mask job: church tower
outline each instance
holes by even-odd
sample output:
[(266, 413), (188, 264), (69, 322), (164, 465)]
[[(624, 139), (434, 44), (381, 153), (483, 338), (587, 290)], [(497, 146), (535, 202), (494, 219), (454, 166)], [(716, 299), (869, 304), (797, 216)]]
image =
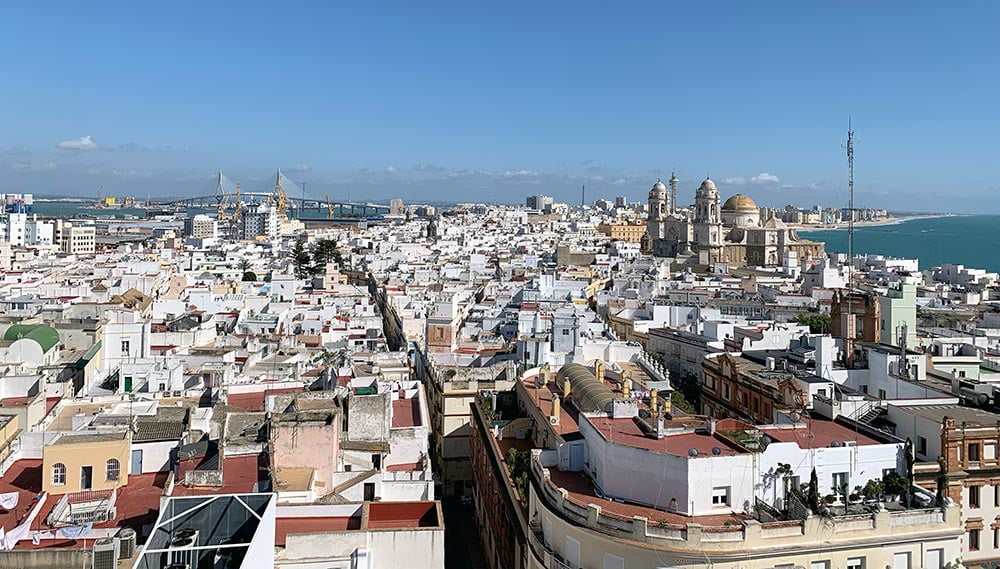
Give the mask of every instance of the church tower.
[(667, 195), (667, 188), (662, 182), (658, 180), (649, 191), (648, 200), (647, 231), (653, 240), (662, 239), (664, 236), (664, 230), (663, 223), (666, 219), (668, 210), (669, 201)]
[(677, 190), (679, 183), (679, 181), (676, 175), (675, 171), (672, 171), (671, 177), (669, 181), (670, 191), (670, 207), (669, 209), (670, 213), (674, 213), (678, 210), (677, 195)]
[(695, 205), (695, 240), (701, 263), (706, 264), (722, 261), (723, 237), (723, 228), (721, 220), (720, 194), (712, 179), (706, 178), (696, 192)]

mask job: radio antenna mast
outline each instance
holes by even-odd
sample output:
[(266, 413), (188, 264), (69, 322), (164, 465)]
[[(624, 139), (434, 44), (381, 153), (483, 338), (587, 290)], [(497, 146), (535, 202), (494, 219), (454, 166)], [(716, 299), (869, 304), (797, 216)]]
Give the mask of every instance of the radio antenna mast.
[(848, 252), (847, 275), (847, 311), (845, 337), (847, 346), (845, 358), (851, 367), (853, 367), (855, 338), (857, 330), (856, 325), (856, 316), (853, 310), (853, 269), (854, 237), (854, 201), (853, 148), (853, 134), (851, 119), (849, 118), (848, 136), (846, 145), (848, 162)]
[(849, 261), (853, 264), (854, 232), (854, 178), (853, 161), (854, 157), (853, 146), (853, 132), (850, 118), (847, 143), (848, 173), (849, 177), (848, 182), (849, 215), (848, 228), (848, 249)]

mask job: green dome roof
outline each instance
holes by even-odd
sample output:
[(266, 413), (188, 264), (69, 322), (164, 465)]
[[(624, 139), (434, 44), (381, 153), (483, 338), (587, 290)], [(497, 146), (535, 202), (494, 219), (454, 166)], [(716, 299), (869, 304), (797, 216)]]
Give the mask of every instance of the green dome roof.
[(13, 341), (24, 338), (33, 340), (39, 344), (45, 353), (59, 343), (59, 334), (55, 329), (49, 326), (41, 324), (33, 325), (27, 325), (17, 324), (8, 328), (4, 334), (4, 340)]

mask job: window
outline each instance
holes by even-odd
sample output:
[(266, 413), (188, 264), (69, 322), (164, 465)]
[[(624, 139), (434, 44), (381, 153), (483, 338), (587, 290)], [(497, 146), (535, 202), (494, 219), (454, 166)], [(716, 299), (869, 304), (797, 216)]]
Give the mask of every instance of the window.
[(848, 558), (846, 564), (846, 569), (865, 569), (865, 557), (856, 557), (854, 558)]
[(66, 466), (62, 463), (55, 463), (52, 468), (52, 485), (64, 485), (66, 482)]
[(849, 474), (850, 473), (846, 472), (833, 473), (833, 488), (839, 493), (845, 485), (848, 489), (850, 488), (849, 481)]
[(106, 465), (106, 479), (109, 481), (115, 481), (119, 480), (120, 474), (120, 463), (116, 458), (112, 458), (107, 460)]
[(786, 501), (794, 491), (799, 489), (801, 482), (799, 476), (786, 476), (783, 482), (784, 499), (785, 497)]
[(729, 487), (715, 487), (712, 491), (712, 504), (717, 507), (730, 505)]
[(128, 340), (122, 340), (121, 343), (121, 352), (123, 356), (128, 356), (130, 353), (130, 341)]
[(938, 548), (939, 549), (927, 549), (925, 555), (924, 569), (942, 569), (943, 555), (943, 550)]
[(830, 569), (830, 561), (826, 560), (822, 561), (814, 561), (810, 563), (810, 569)]
[(980, 529), (971, 529), (968, 533), (968, 547), (970, 551), (978, 551), (980, 548)]
[(893, 562), (892, 569), (910, 569), (911, 565), (910, 560), (910, 553), (908, 552), (893, 553)]
[(994, 506), (996, 507), (1000, 507), (1000, 485), (996, 485), (992, 488), (994, 488)]
[(993, 528), (993, 548), (996, 549), (1000, 548), (1000, 528)]
[(980, 486), (970, 486), (968, 494), (969, 494), (969, 504), (971, 508), (980, 508)]
[(887, 397), (887, 392), (883, 389), (878, 389), (878, 395), (879, 399), (886, 399)]
[(917, 453), (923, 455), (927, 456), (927, 439), (921, 436), (917, 436)]
[(968, 446), (968, 460), (972, 462), (978, 462), (980, 459), (980, 445), (977, 443), (970, 443)]
[(608, 553), (604, 553), (604, 569), (624, 569), (624, 558)]

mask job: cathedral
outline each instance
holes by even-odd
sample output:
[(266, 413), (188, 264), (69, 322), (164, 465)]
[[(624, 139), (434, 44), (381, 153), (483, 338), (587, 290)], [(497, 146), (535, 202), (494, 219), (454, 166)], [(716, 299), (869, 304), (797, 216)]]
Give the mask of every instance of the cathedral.
[(733, 267), (782, 265), (789, 253), (794, 253), (797, 260), (821, 257), (824, 252), (824, 243), (800, 239), (795, 231), (773, 216), (762, 222), (759, 208), (749, 196), (736, 194), (721, 204), (720, 194), (713, 180), (706, 178), (696, 191), (694, 208), (678, 208), (676, 192), (679, 181), (674, 173), (669, 181), (670, 190), (659, 180), (649, 192), (648, 201), (647, 234), (643, 236), (643, 249), (657, 257), (672, 258), (681, 263), (708, 265), (726, 263)]

